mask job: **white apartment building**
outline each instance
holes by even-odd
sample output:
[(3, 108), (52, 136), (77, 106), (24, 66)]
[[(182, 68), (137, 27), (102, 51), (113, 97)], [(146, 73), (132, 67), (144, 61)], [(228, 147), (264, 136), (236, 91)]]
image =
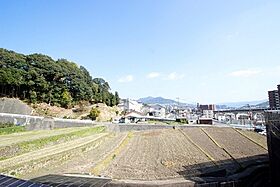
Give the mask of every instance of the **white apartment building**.
[(129, 99), (130, 98), (126, 99), (121, 99), (120, 104), (117, 106), (120, 107), (122, 111), (130, 112), (134, 111), (139, 112), (141, 112), (143, 106), (144, 105), (140, 103), (135, 100)]

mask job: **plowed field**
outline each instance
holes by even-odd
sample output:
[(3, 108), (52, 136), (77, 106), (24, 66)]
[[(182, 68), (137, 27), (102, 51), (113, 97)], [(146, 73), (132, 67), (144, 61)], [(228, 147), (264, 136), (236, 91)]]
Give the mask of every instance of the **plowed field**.
[[(242, 163), (247, 160), (254, 161), (267, 154), (266, 137), (253, 132), (242, 131), (229, 128), (201, 127), (192, 127), (183, 130), (177, 129), (172, 129), (126, 132), (117, 134), (96, 130), (88, 128), (90, 133), (85, 133), (85, 128), (60, 129), (51, 131), (26, 132), (22, 133), (0, 136), (1, 143), (0, 150), (13, 151), (9, 157), (0, 159), (0, 172), (25, 178), (32, 178), (49, 174), (76, 173), (86, 173), (107, 176), (114, 179), (147, 180), (157, 180), (179, 178), (185, 178), (204, 175), (217, 171), (222, 170), (227, 173), (232, 173), (247, 166)], [(26, 151), (17, 153), (18, 149), (12, 149), (16, 145), (20, 148), (25, 145), (32, 146), (30, 145), (38, 145), (33, 149), (26, 149)], [(39, 139), (43, 139), (46, 143), (42, 144)], [(70, 137), (68, 133), (72, 133)]]
[[(230, 128), (201, 128), (195, 127), (182, 130), (158, 130), (146, 132), (140, 132), (134, 133), (134, 136), (123, 152), (114, 159), (106, 170), (102, 171), (103, 175), (118, 179), (128, 179), (145, 180), (166, 179), (187, 176), (199, 175), (207, 172), (211, 167), (211, 171), (226, 168), (230, 173), (241, 168), (241, 163), (247, 159), (251, 159), (255, 156), (260, 155), (267, 154), (266, 150), (252, 141), (242, 135), (235, 130)], [(260, 135), (255, 134), (250, 137), (264, 145), (266, 143), (266, 139)], [(239, 163), (239, 159), (243, 161)]]

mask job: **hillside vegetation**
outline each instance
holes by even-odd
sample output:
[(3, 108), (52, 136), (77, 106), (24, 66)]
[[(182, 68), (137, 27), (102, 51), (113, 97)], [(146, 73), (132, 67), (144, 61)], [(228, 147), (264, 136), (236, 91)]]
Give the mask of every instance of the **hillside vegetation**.
[(91, 103), (104, 103), (109, 106), (113, 106), (119, 104), (119, 97), (117, 92), (111, 94), (109, 84), (103, 78), (92, 78), (87, 69), (65, 59), (54, 60), (49, 56), (41, 54), (35, 54), (27, 55), (21, 54), (1, 48), (0, 49), (0, 95), (7, 97), (18, 97), (23, 100), (26, 100), (31, 103), (39, 103), (44, 102), (52, 105), (61, 106), (67, 108), (82, 101), (87, 101)]

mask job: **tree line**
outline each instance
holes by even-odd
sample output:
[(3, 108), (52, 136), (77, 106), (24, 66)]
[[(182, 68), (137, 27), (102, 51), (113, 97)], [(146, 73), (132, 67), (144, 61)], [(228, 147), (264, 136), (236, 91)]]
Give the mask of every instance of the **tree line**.
[(44, 102), (54, 105), (61, 106), (66, 108), (83, 101), (87, 101), (91, 103), (105, 103), (109, 106), (113, 106), (118, 104), (120, 99), (117, 92), (111, 94), (109, 83), (101, 78), (92, 78), (90, 74), (85, 67), (76, 64), (65, 59), (54, 60), (49, 56), (41, 54), (35, 54), (27, 55), (16, 53), (16, 52), (0, 48), (0, 95), (7, 97), (17, 97), (23, 100), (26, 100), (31, 103)]

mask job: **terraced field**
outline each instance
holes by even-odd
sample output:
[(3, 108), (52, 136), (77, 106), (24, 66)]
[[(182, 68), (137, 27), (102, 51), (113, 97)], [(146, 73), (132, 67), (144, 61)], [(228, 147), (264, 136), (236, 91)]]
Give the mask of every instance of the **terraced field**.
[(0, 141), (2, 142), (0, 148), (0, 172), (6, 174), (18, 176), (23, 176), (27, 175), (34, 170), (42, 168), (51, 166), (51, 163), (58, 161), (61, 163), (63, 162), (60, 161), (69, 159), (71, 154), (73, 157), (75, 152), (86, 152), (89, 148), (93, 146), (104, 138), (110, 134), (105, 132), (105, 127), (81, 127), (65, 129), (61, 129), (41, 131), (37, 131), (17, 133), (8, 135), (4, 135), (0, 136)]
[(26, 142), (39, 139), (61, 135), (78, 132), (80, 131), (89, 129), (89, 127), (82, 127), (78, 128), (68, 128), (52, 130), (44, 130), (34, 131), (30, 131), (19, 133), (4, 135), (0, 136), (0, 147), (7, 146), (18, 143), (19, 142)]
[(88, 173), (94, 175), (100, 175), (107, 176), (114, 179), (145, 180), (158, 180), (180, 178), (187, 178), (205, 175), (214, 171), (218, 171), (222, 170), (227, 173), (232, 173), (246, 167), (245, 161), (250, 160), (254, 162), (260, 158), (266, 157), (267, 152), (266, 141), (266, 137), (255, 133), (228, 128), (196, 127), (189, 128), (182, 130), (178, 129), (174, 129), (139, 131), (119, 133), (110, 133), (105, 131), (103, 127), (81, 127), (79, 128), (59, 129), (48, 131), (41, 131), (25, 132), (7, 135), (0, 135), (0, 155), (2, 155), (0, 161), (0, 172), (28, 179), (50, 174), (75, 173)]

